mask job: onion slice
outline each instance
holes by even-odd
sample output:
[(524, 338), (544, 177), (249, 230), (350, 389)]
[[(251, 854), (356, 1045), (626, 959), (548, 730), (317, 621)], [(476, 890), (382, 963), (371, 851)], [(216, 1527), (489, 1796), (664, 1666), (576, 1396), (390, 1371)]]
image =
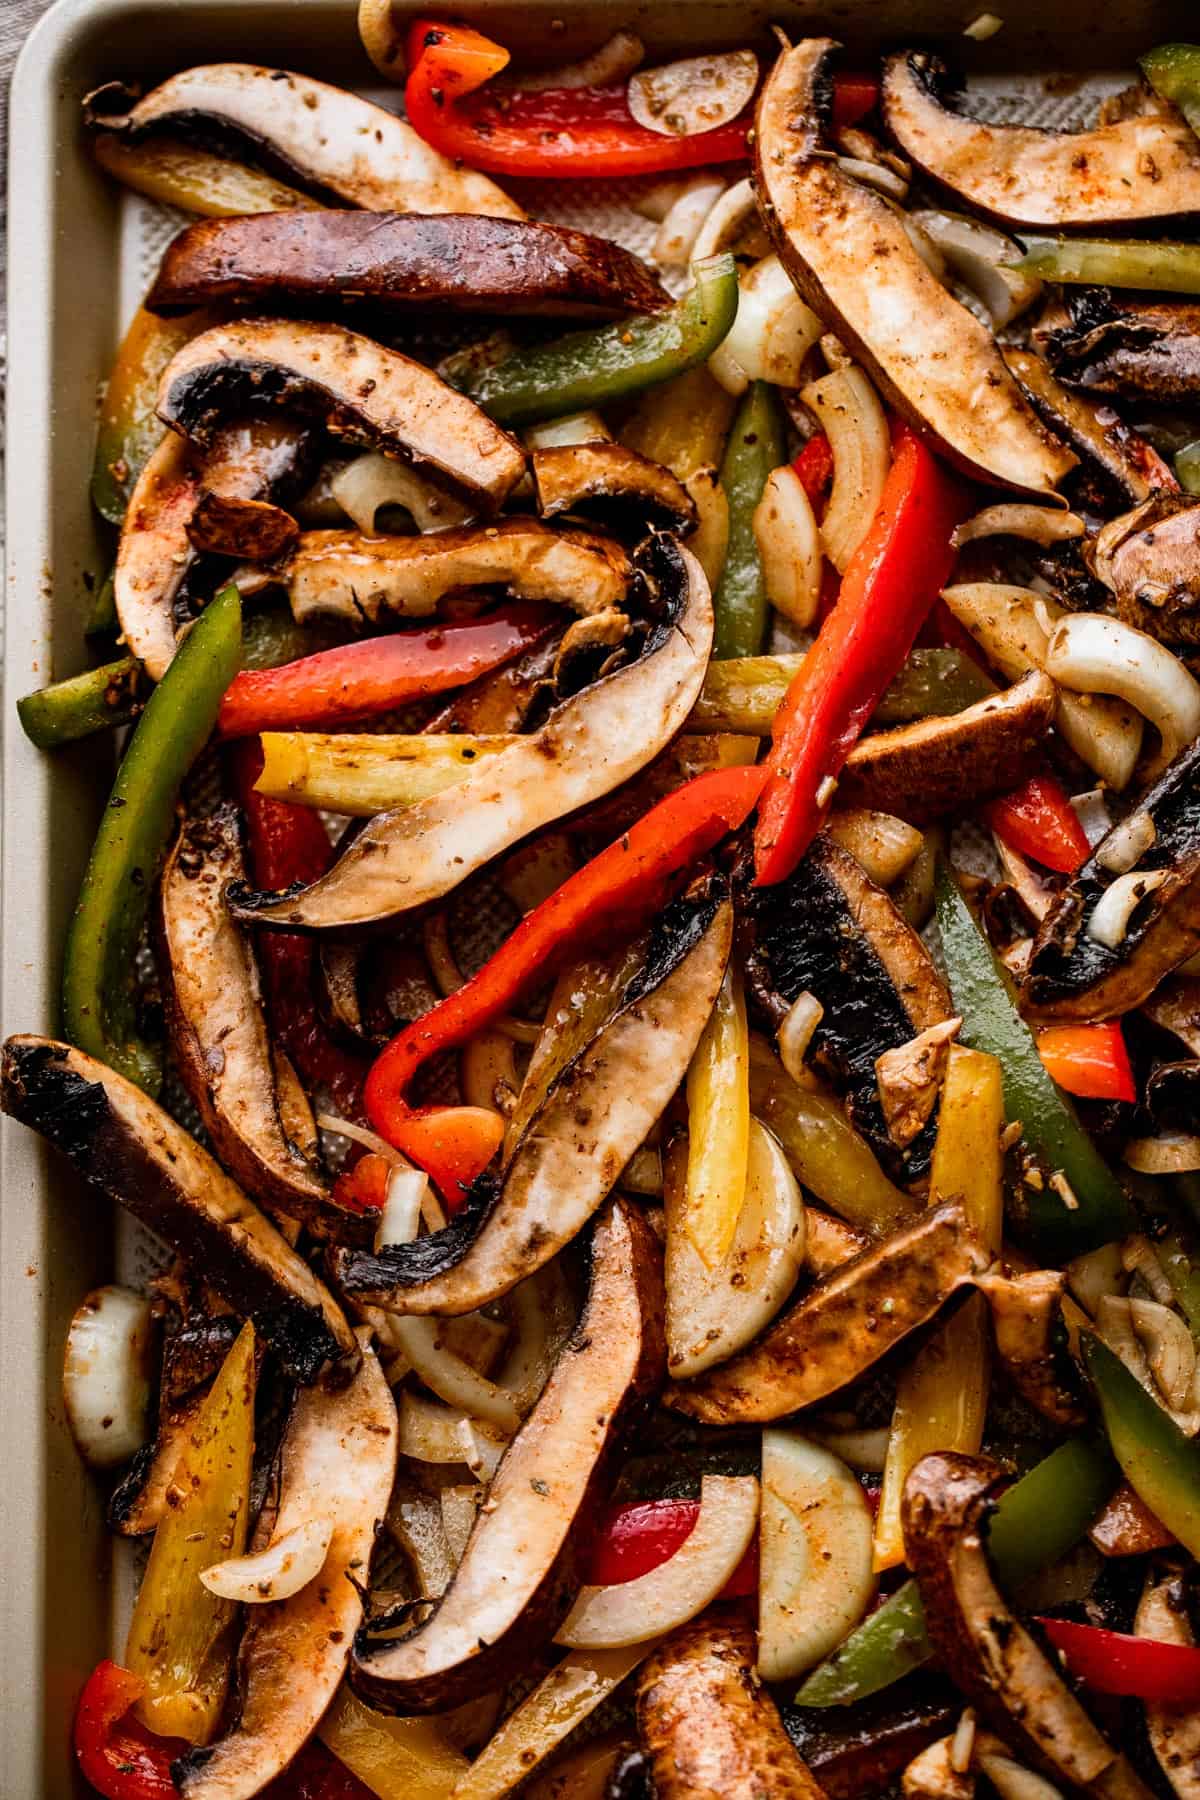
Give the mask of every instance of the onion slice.
[(67, 1420), (81, 1457), (93, 1468), (111, 1468), (129, 1460), (147, 1440), (150, 1391), (149, 1355), (152, 1317), (147, 1299), (126, 1288), (108, 1284), (91, 1292), (76, 1310), (68, 1329), (64, 1360), (63, 1389)]
[(772, 607), (801, 629), (810, 627), (816, 618), (821, 588), (823, 557), (820, 529), (807, 494), (793, 466), (784, 465), (770, 472), (753, 517), (753, 528), (766, 591)]
[(824, 1009), (820, 1001), (808, 990), (804, 990), (790, 1007), (777, 1032), (777, 1042), (781, 1061), (789, 1076), (802, 1087), (809, 1083), (810, 1073), (805, 1065), (805, 1059), (812, 1037), (824, 1014)]
[(727, 183), (723, 175), (701, 171), (684, 183), (662, 221), (651, 253), (651, 259), (660, 267), (686, 267), (692, 258), (699, 233), (714, 207), (725, 191)]
[(1096, 851), (1095, 861), (1102, 867), (1114, 874), (1123, 874), (1133, 869), (1156, 841), (1156, 827), (1152, 815), (1144, 808), (1133, 813), (1120, 823), (1104, 834)]
[(693, 260), (699, 260), (729, 248), (737, 239), (748, 222), (757, 216), (757, 204), (751, 180), (747, 177), (728, 188), (715, 204), (703, 224), (693, 247)]
[(833, 483), (821, 529), (824, 551), (839, 573), (843, 572), (878, 510), (891, 460), (890, 438), (885, 411), (864, 371), (852, 366), (832, 371), (803, 389), (801, 398), (818, 419), (829, 440), (834, 466)]
[(770, 255), (762, 259), (740, 277), (738, 310), (727, 337), (709, 360), (710, 371), (728, 392), (740, 395), (751, 380), (764, 380), (786, 388), (799, 386), (806, 357), (823, 332), (822, 323), (797, 292), (777, 256)]
[(377, 514), (385, 507), (401, 507), (411, 515), (420, 534), (467, 524), (475, 515), (471, 508), (422, 479), (413, 469), (379, 452), (369, 452), (355, 458), (330, 477), (329, 494), (363, 534), (375, 534)]
[(1170, 870), (1142, 871), (1132, 870), (1112, 881), (1095, 907), (1087, 923), (1086, 935), (1111, 950), (1117, 950), (1124, 939), (1132, 916), (1140, 902), (1169, 878)]
[(984, 508), (958, 527), (951, 542), (956, 549), (973, 540), (984, 536), (1005, 535), (1023, 538), (1048, 548), (1058, 543), (1082, 537), (1085, 530), (1084, 521), (1076, 514), (1029, 503), (1004, 503)]
[(324, 1564), (334, 1529), (334, 1520), (312, 1519), (299, 1524), (257, 1552), (225, 1560), (201, 1571), (199, 1579), (208, 1591), (227, 1600), (249, 1604), (272, 1602), (290, 1598), (316, 1578)]
[(1019, 261), (1021, 252), (1015, 241), (996, 229), (964, 215), (931, 209), (917, 211), (910, 215), (938, 248), (952, 274), (981, 301), (995, 327), (1004, 327), (1031, 305), (1041, 291), (1041, 282), (1035, 277), (1009, 265)]
[(1113, 695), (1125, 700), (1154, 725), (1161, 737), (1161, 749), (1150, 776), (1158, 775), (1200, 732), (1200, 685), (1178, 657), (1151, 636), (1119, 620), (1100, 614), (1073, 614), (1059, 620), (1048, 642), (1045, 669), (1057, 683), (1075, 691)]
[(749, 1547), (758, 1520), (759, 1484), (755, 1477), (703, 1477), (699, 1513), (693, 1530), (672, 1558), (638, 1578), (609, 1587), (584, 1586), (554, 1641), (575, 1649), (617, 1648), (644, 1642), (690, 1620), (717, 1596)]

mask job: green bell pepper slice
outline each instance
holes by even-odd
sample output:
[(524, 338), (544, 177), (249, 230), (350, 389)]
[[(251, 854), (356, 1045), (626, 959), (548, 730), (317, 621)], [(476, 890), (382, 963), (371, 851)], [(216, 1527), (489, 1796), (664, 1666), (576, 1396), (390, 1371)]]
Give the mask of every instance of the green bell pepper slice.
[(137, 658), (127, 657), (40, 689), (18, 700), (17, 711), (24, 733), (39, 748), (48, 750), (131, 721), (141, 713), (152, 686)]
[(139, 1035), (136, 1019), (135, 959), (157, 872), (172, 831), (179, 788), (214, 727), (222, 695), (237, 672), (241, 655), (241, 605), (237, 587), (229, 586), (212, 601), (190, 631), (145, 707), (121, 764), (95, 841), (68, 933), (62, 987), (63, 1030), (68, 1040), (154, 1095), (163, 1081), (161, 1051)]
[(1073, 238), (1041, 239), (1022, 234), (1027, 247), (1024, 256), (1009, 266), (1047, 281), (1200, 295), (1200, 243)]
[(1115, 1455), (1128, 1482), (1159, 1520), (1170, 1530), (1193, 1556), (1200, 1556), (1200, 1441), (1187, 1437), (1123, 1363), (1106, 1345), (1089, 1332), (1081, 1336), (1084, 1363), (1096, 1392), (1106, 1430)]
[[(1008, 977), (971, 912), (947, 864), (940, 865), (936, 882), (936, 912), (954, 1008), (964, 1018), (961, 1039), (968, 1046), (994, 1054), (1001, 1062), (1007, 1116), (1022, 1125), (1024, 1145), (1046, 1166), (1035, 1173), (1042, 1185), (1026, 1184), (1026, 1234), (1039, 1252), (1058, 1264), (1134, 1231), (1135, 1217), (1127, 1196), (1080, 1123), (1072, 1105), (1044, 1068), (1031, 1030), (1020, 1015)], [(1064, 1177), (1075, 1203), (1073, 1207), (1054, 1182), (1055, 1175)]]
[[(999, 1584), (1007, 1592), (1019, 1587), (1030, 1575), (1052, 1565), (1074, 1547), (1116, 1487), (1119, 1473), (1105, 1447), (1085, 1438), (1075, 1438), (1061, 1445), (1002, 1495), (991, 1518), (988, 1537), (989, 1557)], [(883, 1689), (929, 1660), (933, 1654), (917, 1581), (910, 1579), (860, 1625), (808, 1678), (795, 1696), (797, 1704), (814, 1707), (849, 1705)]]
[(1178, 107), (1192, 130), (1200, 136), (1200, 46), (1181, 43), (1173, 43), (1157, 47), (1140, 59), (1140, 67), (1147, 80), (1158, 95)]
[(107, 522), (121, 525), (129, 498), (145, 463), (166, 432), (154, 407), (159, 379), (176, 353), (211, 320), (199, 312), (174, 319), (164, 319), (139, 308), (120, 346), (101, 405), (93, 464), (91, 491), (94, 507)]
[(737, 268), (731, 255), (724, 253), (693, 263), (691, 288), (670, 310), (578, 331), (546, 344), (517, 349), (483, 368), (467, 356), (461, 363), (451, 358), (443, 367), (444, 376), (503, 425), (518, 426), (598, 407), (666, 380), (704, 362), (728, 334), (738, 307)]
[(1174, 469), (1181, 486), (1187, 493), (1200, 496), (1200, 438), (1185, 445), (1174, 455)]
[(714, 600), (715, 630), (713, 657), (727, 659), (760, 654), (765, 636), (769, 603), (753, 526), (754, 516), (770, 473), (787, 460), (784, 426), (779, 403), (769, 383), (757, 380), (749, 386), (734, 417), (719, 473), (728, 506), (729, 528), (725, 562)]

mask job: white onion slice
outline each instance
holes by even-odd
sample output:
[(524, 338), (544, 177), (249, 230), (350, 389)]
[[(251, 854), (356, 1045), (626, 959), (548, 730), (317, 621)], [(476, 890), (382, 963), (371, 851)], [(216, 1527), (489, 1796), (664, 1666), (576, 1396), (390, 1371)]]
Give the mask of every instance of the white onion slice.
[(751, 180), (747, 177), (727, 189), (714, 205), (697, 236), (693, 249), (693, 260), (699, 260), (729, 248), (736, 240), (748, 222), (757, 216), (757, 204)]
[(92, 1291), (76, 1310), (68, 1329), (64, 1358), (63, 1393), (68, 1424), (82, 1458), (93, 1468), (111, 1468), (127, 1461), (147, 1442), (150, 1389), (150, 1351), (152, 1327), (149, 1301), (125, 1287), (107, 1285)]
[(1155, 1381), (1171, 1410), (1182, 1410), (1190, 1404), (1197, 1360), (1195, 1344), (1183, 1317), (1160, 1301), (1135, 1298), (1130, 1301), (1132, 1323), (1143, 1346)]
[(885, 1467), (890, 1434), (890, 1427), (844, 1429), (827, 1427), (815, 1420), (808, 1430), (811, 1438), (853, 1469), (868, 1473), (882, 1474)]
[(1105, 793), (1101, 787), (1070, 796), (1070, 805), (1077, 816), (1091, 847), (1094, 851), (1112, 831), (1112, 820), (1108, 808)]
[(333, 475), (329, 483), (331, 495), (360, 531), (370, 535), (376, 531), (376, 514), (386, 506), (399, 506), (410, 513), (419, 532), (427, 533), (465, 524), (475, 516), (469, 507), (426, 482), (410, 468), (378, 452), (368, 452), (347, 464)]
[(761, 379), (783, 387), (798, 386), (806, 356), (822, 335), (822, 323), (797, 293), (779, 259), (772, 254), (760, 260), (740, 278), (738, 310), (728, 335), (708, 363), (716, 379), (732, 394), (742, 393), (749, 381)]
[(851, 156), (841, 155), (835, 160), (842, 171), (861, 184), (871, 188), (891, 200), (903, 202), (908, 193), (909, 183), (895, 170), (884, 163)]
[(917, 210), (911, 216), (937, 246), (952, 273), (983, 302), (993, 325), (1002, 328), (1030, 306), (1041, 291), (1041, 281), (1009, 265), (1020, 261), (1020, 247), (999, 230), (966, 216), (937, 209)]
[(586, 410), (526, 427), (521, 434), (523, 442), (529, 450), (574, 446), (588, 443), (611, 441), (611, 434), (600, 415), (593, 410)]
[(401, 1454), (422, 1462), (444, 1465), (465, 1464), (477, 1478), (491, 1478), (507, 1446), (509, 1437), (489, 1424), (471, 1419), (463, 1410), (404, 1390), (399, 1397), (399, 1447)]
[(1117, 878), (1110, 884), (1093, 910), (1087, 924), (1086, 936), (1114, 951), (1124, 940), (1133, 913), (1144, 898), (1168, 880), (1169, 870), (1139, 872), (1135, 870)]
[(298, 1525), (257, 1552), (219, 1562), (202, 1571), (198, 1579), (208, 1591), (224, 1599), (249, 1604), (286, 1600), (296, 1594), (320, 1574), (333, 1535), (334, 1521), (316, 1519)]
[(702, 1481), (700, 1507), (694, 1528), (671, 1558), (637, 1579), (606, 1587), (584, 1586), (555, 1638), (556, 1643), (578, 1649), (617, 1648), (640, 1643), (689, 1621), (716, 1597), (739, 1563), (753, 1537), (759, 1514), (759, 1482), (752, 1476), (731, 1477), (705, 1476)]
[(427, 1175), (418, 1168), (398, 1167), (389, 1175), (385, 1199), (375, 1236), (374, 1247), (377, 1253), (392, 1245), (405, 1245), (416, 1238), (429, 1183)]
[(475, 1369), (442, 1341), (443, 1322), (435, 1318), (395, 1316), (390, 1320), (393, 1336), (415, 1375), (442, 1401), (474, 1419), (494, 1426), (510, 1437), (520, 1426), (520, 1413), (511, 1395)]
[(1084, 521), (1076, 514), (1044, 506), (1022, 503), (1004, 503), (983, 508), (955, 530), (952, 540), (953, 546), (959, 548), (977, 538), (995, 535), (1015, 536), (1047, 547), (1082, 536), (1085, 530)]
[(818, 999), (806, 989), (796, 999), (778, 1028), (777, 1041), (781, 1062), (789, 1075), (799, 1086), (805, 1086), (809, 1073), (805, 1066), (805, 1058), (814, 1033), (824, 1014), (824, 1008)]
[(1131, 871), (1155, 842), (1156, 830), (1152, 815), (1146, 809), (1140, 809), (1129, 816), (1106, 834), (1097, 850), (1095, 860), (1110, 873), (1122, 874)]
[(784, 465), (770, 472), (752, 521), (767, 596), (775, 609), (802, 629), (811, 626), (817, 614), (822, 579), (823, 557), (820, 529), (804, 486), (792, 465)]
[(709, 131), (736, 119), (750, 101), (758, 81), (758, 59), (752, 51), (741, 50), (683, 59), (649, 70), (639, 70), (628, 82), (627, 101), (631, 115), (644, 128), (668, 137), (692, 136)]
[(1149, 635), (1104, 614), (1075, 614), (1059, 619), (1046, 650), (1046, 669), (1053, 679), (1071, 690), (1119, 696), (1157, 727), (1162, 742), (1154, 773), (1166, 767), (1180, 750), (1200, 733), (1200, 685), (1177, 656)]
[[(1006, 1756), (991, 1752), (982, 1752), (978, 1758), (979, 1767), (1003, 1800), (1063, 1800), (1062, 1790), (1035, 1772)], [(981, 15), (985, 20), (992, 20), (995, 15)]]
[(885, 412), (870, 382), (861, 369), (853, 366), (834, 370), (804, 388), (802, 399), (819, 421), (828, 438), (833, 457), (833, 483), (821, 529), (824, 552), (841, 574), (870, 526), (880, 502), (891, 459), (890, 437)]
[(526, 93), (564, 88), (575, 89), (612, 84), (630, 77), (640, 65), (645, 54), (643, 42), (633, 32), (622, 29), (617, 31), (591, 54), (574, 62), (536, 71), (524, 70), (514, 75), (508, 84), (503, 76), (489, 84), (489, 91), (505, 91), (507, 85), (515, 92)]
[(861, 1485), (839, 1458), (794, 1430), (772, 1426), (763, 1432), (759, 1607), (759, 1672), (767, 1681), (792, 1679), (816, 1665), (866, 1613), (878, 1586), (873, 1567), (873, 1523)]
[(723, 176), (700, 171), (687, 181), (673, 202), (661, 223), (651, 254), (651, 259), (661, 267), (686, 267), (691, 260), (698, 235), (716, 203), (725, 191), (727, 183)]

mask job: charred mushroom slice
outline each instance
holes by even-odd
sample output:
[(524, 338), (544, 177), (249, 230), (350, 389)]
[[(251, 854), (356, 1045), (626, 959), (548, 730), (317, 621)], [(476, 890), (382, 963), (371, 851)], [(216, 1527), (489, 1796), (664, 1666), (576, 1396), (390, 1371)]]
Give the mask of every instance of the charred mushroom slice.
[(838, 46), (828, 38), (807, 39), (780, 56), (760, 95), (755, 132), (755, 187), (776, 251), (802, 295), (917, 428), (930, 434), (948, 457), (973, 476), (1037, 494), (1051, 493), (1077, 460), (1041, 424), (1007, 370), (990, 332), (943, 287), (915, 249), (897, 209), (843, 170), (824, 142), (832, 85), (829, 65)]
[(1051, 227), (1132, 225), (1200, 213), (1200, 144), (1181, 115), (1166, 106), (1137, 111), (1084, 132), (1058, 132), (1024, 126), (986, 124), (944, 104), (953, 92), (946, 67), (938, 58), (920, 52), (904, 52), (887, 59), (881, 98), (886, 125), (902, 150), (924, 172), (1002, 224)]
[[(1029, 966), (1026, 993), (1042, 1018), (1095, 1020), (1115, 1016), (1142, 1004), (1169, 973), (1200, 949), (1200, 743), (1199, 739), (1177, 756), (1140, 804), (1153, 826), (1153, 840), (1138, 860), (1137, 869), (1115, 874), (1106, 861), (1106, 847), (1123, 827), (1118, 826), (1071, 879), (1039, 929)], [(1113, 934), (1097, 925), (1096, 913), (1115, 882), (1126, 882), (1147, 876), (1143, 897), (1131, 894), (1132, 907), (1122, 929)]]
[(683, 724), (700, 690), (712, 640), (713, 616), (708, 586), (696, 560), (669, 539), (659, 535), (634, 560), (655, 602), (655, 618), (640, 656), (556, 707), (540, 729), (486, 760), (453, 789), (371, 820), (323, 879), (299, 891), (266, 895), (233, 888), (229, 897), (237, 916), (271, 925), (315, 929), (353, 926), (388, 918), (448, 893), (476, 869), (541, 826), (603, 796), (643, 768)]
[(851, 752), (838, 785), (839, 802), (869, 807), (920, 823), (1012, 790), (1030, 773), (1042, 756), (1056, 708), (1056, 687), (1046, 675), (1033, 673), (1002, 693), (979, 702), (954, 716), (929, 718), (862, 738)]
[(237, 1323), (230, 1315), (187, 1322), (165, 1341), (160, 1387), (158, 1424), (155, 1439), (140, 1451), (110, 1496), (106, 1515), (109, 1528), (122, 1536), (139, 1536), (155, 1530), (167, 1506), (167, 1493), (188, 1431), (236, 1337)]
[(1188, 495), (1158, 491), (1131, 512), (1109, 521), (1090, 545), (1089, 560), (1094, 571), (1115, 596), (1118, 615), (1126, 622), (1169, 644), (1200, 647), (1200, 500)]
[(732, 938), (732, 907), (715, 880), (672, 904), (651, 938), (644, 963), (630, 981), (614, 1014), (559, 1074), (521, 1137), (502, 1177), (481, 1176), (454, 1220), (442, 1231), (375, 1255), (346, 1250), (336, 1253), (337, 1279), (345, 1292), (402, 1313), (467, 1313), (501, 1296), (541, 1266), (578, 1233), (606, 1198), (683, 1078), (721, 984)]
[(115, 82), (96, 90), (85, 101), (85, 121), (92, 129), (116, 133), (132, 143), (154, 133), (186, 138), (218, 151), (240, 151), (318, 196), (353, 207), (427, 214), (460, 213), (520, 219), (522, 210), (486, 176), (456, 166), (426, 144), (405, 121), (349, 92), (296, 73), (242, 62), (195, 66), (167, 79), (139, 100), (134, 90)]
[(747, 1615), (727, 1605), (716, 1607), (671, 1634), (650, 1656), (636, 1679), (638, 1731), (647, 1756), (656, 1800), (748, 1800), (768, 1794), (775, 1800), (821, 1800), (826, 1792), (805, 1764), (784, 1727), (774, 1703), (755, 1674), (755, 1635)]
[(216, 555), (244, 557), (254, 563), (271, 563), (293, 550), (299, 537), (299, 525), (290, 514), (269, 502), (221, 495), (210, 491), (203, 491), (187, 526), (188, 539), (194, 549)]
[(349, 1384), (335, 1391), (319, 1387), (298, 1393), (282, 1443), (279, 1504), (272, 1531), (275, 1539), (315, 1519), (333, 1527), (321, 1573), (289, 1598), (251, 1607), (238, 1657), (239, 1710), (235, 1726), (214, 1744), (190, 1751), (171, 1767), (178, 1788), (191, 1800), (247, 1800), (294, 1758), (327, 1708), (341, 1680), (362, 1614), (362, 1596), (376, 1534), (385, 1515), (396, 1469), (398, 1433), (394, 1401), (374, 1352), (364, 1341), (359, 1369)]
[(638, 537), (649, 526), (672, 530), (684, 536), (697, 526), (697, 506), (679, 480), (667, 468), (615, 442), (589, 442), (534, 450), (531, 460), (538, 515), (547, 518), (563, 513), (594, 519), (615, 528), (623, 525)]
[(223, 418), (285, 409), (320, 421), (336, 437), (384, 451), (412, 465), (490, 512), (497, 510), (525, 472), (525, 456), (519, 445), (470, 400), (449, 387), (428, 368), (338, 325), (262, 319), (212, 327), (185, 345), (163, 372), (157, 398), (158, 415), (175, 431), (204, 447), (210, 444)]
[(41, 1037), (11, 1037), (5, 1045), (0, 1100), (3, 1110), (39, 1132), (66, 1154), (92, 1189), (121, 1204), (203, 1271), (206, 1280), (235, 1312), (250, 1319), (296, 1381), (311, 1382), (332, 1361), (355, 1353), (355, 1339), (332, 1297), (298, 1255), (190, 1135), (148, 1097), (118, 1074), (68, 1045)]
[(1161, 481), (1164, 466), (1149, 445), (1123, 424), (1115, 412), (1063, 387), (1035, 351), (1006, 345), (1003, 358), (1040, 414), (1064, 437), (1095, 464), (1118, 489), (1136, 502), (1144, 501)]
[(931, 1320), (951, 1294), (973, 1281), (987, 1264), (987, 1253), (971, 1235), (962, 1206), (948, 1203), (925, 1213), (915, 1223), (849, 1261), (810, 1289), (746, 1351), (692, 1381), (671, 1386), (666, 1395), (669, 1405), (708, 1425), (766, 1423), (824, 1399), (860, 1376), (910, 1333)]
[(366, 1624), (356, 1642), (351, 1678), (356, 1690), (372, 1705), (388, 1711), (443, 1710), (503, 1684), (549, 1641), (568, 1610), (580, 1581), (577, 1563), (580, 1546), (615, 1473), (611, 1465), (632, 1415), (662, 1380), (665, 1364), (661, 1254), (652, 1230), (635, 1207), (619, 1199), (597, 1224), (591, 1248), (591, 1281), (586, 1307), (533, 1411), (505, 1453), (450, 1585), (432, 1615), (415, 1631), (397, 1640), (384, 1619)]
[(1065, 292), (1064, 307), (1034, 326), (1034, 341), (1060, 379), (1099, 393), (1139, 395), (1164, 404), (1189, 403), (1200, 391), (1200, 303), (1120, 298), (1105, 288)]
[(293, 613), (299, 622), (324, 615), (375, 624), (388, 615), (427, 617), (447, 594), (464, 587), (501, 586), (515, 598), (561, 603), (582, 614), (601, 612), (624, 603), (632, 571), (626, 552), (609, 540), (582, 533), (556, 533), (532, 519), (511, 518), (490, 526), (464, 526), (416, 537), (370, 536), (348, 531), (328, 530), (304, 532), (295, 553), (277, 577), (287, 587)]
[(1010, 1276), (991, 1273), (980, 1278), (978, 1285), (989, 1303), (997, 1357), (1015, 1388), (1038, 1412), (1058, 1425), (1082, 1425), (1085, 1416), (1078, 1397), (1068, 1380), (1069, 1363), (1063, 1343), (1057, 1341), (1061, 1328), (1061, 1302), (1067, 1277), (1058, 1270), (1040, 1270)]
[(187, 821), (163, 871), (159, 916), (159, 967), (165, 983), (168, 1026), (177, 1068), (221, 1160), (235, 1180), (266, 1208), (338, 1236), (362, 1239), (365, 1221), (332, 1203), (318, 1167), (286, 1134), (252, 949), (224, 906), (227, 882), (244, 877), (245, 868), (236, 810), (225, 806), (209, 817)]
[(879, 1098), (876, 1069), (879, 1058), (954, 1016), (949, 994), (920, 938), (901, 916), (886, 893), (871, 882), (855, 859), (821, 834), (788, 881), (754, 891), (751, 902), (754, 973), (786, 1009), (805, 991), (812, 992), (825, 1010), (812, 1038), (813, 1057), (846, 1089), (852, 1120), (887, 1167), (908, 1178), (924, 1172), (932, 1152), (932, 1123), (900, 1154), (889, 1134)]
[(902, 1505), (906, 1558), (919, 1583), (930, 1639), (963, 1692), (1012, 1748), (1019, 1759), (1082, 1792), (1112, 1800), (1150, 1800), (1150, 1792), (1123, 1757), (1105, 1739), (1067, 1687), (1060, 1674), (1011, 1611), (995, 1583), (986, 1550), (987, 1520), (995, 1502), (997, 1468), (985, 1459), (938, 1453), (924, 1457), (908, 1477)]
[[(1171, 1709), (1155, 1703), (1146, 1703), (1146, 1724), (1151, 1747), (1178, 1800), (1200, 1800), (1200, 1714), (1193, 1709)], [(1151, 1565), (1137, 1610), (1134, 1628), (1136, 1635), (1164, 1643), (1193, 1647), (1195, 1639), (1189, 1618), (1188, 1598), (1184, 1572), (1179, 1566), (1168, 1563), (1158, 1567)]]
[(396, 308), (606, 319), (656, 311), (668, 305), (670, 296), (640, 259), (609, 240), (564, 227), (505, 218), (349, 211), (297, 212), (198, 221), (181, 232), (168, 247), (147, 300), (149, 310), (162, 314), (186, 311), (201, 302), (193, 296), (269, 309), (296, 302), (306, 308), (366, 304), (381, 314)]
[(857, 1701), (852, 1708), (811, 1708), (784, 1704), (782, 1714), (787, 1731), (830, 1800), (860, 1800), (864, 1794), (882, 1792), (931, 1741), (953, 1729), (963, 1707), (950, 1683), (923, 1673), (887, 1688), (881, 1695)]

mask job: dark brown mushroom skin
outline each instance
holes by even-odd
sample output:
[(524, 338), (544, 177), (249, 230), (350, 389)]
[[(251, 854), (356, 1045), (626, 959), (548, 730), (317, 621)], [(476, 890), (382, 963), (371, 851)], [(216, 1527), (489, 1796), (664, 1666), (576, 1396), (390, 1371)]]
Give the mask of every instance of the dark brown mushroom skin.
[(168, 316), (200, 304), (188, 295), (270, 310), (294, 302), (306, 310), (368, 305), (380, 312), (421, 308), (472, 313), (606, 319), (657, 311), (669, 304), (669, 295), (641, 259), (606, 239), (563, 226), (465, 214), (417, 215), (355, 210), (270, 212), (246, 217), (195, 221), (176, 236), (166, 250), (146, 302), (148, 310)]
[(1117, 877), (1098, 860), (1105, 848), (1103, 842), (1061, 891), (1039, 929), (1023, 987), (1031, 1007), (1043, 1018), (1095, 1020), (1122, 1014), (1145, 1001), (1171, 971), (1200, 948), (1200, 742), (1183, 749), (1140, 803), (1155, 825), (1154, 841), (1138, 861), (1138, 871), (1169, 870), (1168, 880), (1140, 903), (1117, 950), (1087, 936), (1087, 923), (1107, 887)]
[(1126, 517), (1124, 536), (1117, 521), (1111, 521), (1102, 535), (1109, 546), (1106, 559), (1107, 579), (1111, 586), (1120, 619), (1169, 645), (1192, 649), (1200, 647), (1200, 500), (1194, 496), (1158, 490)]
[(553, 446), (533, 451), (531, 465), (538, 514), (545, 519), (566, 513), (640, 536), (650, 526), (686, 535), (697, 526), (697, 506), (676, 476), (662, 465), (618, 443), (599, 442)]
[(290, 552), (298, 541), (300, 528), (295, 519), (280, 507), (265, 501), (236, 497), (226, 497), (211, 491), (202, 491), (187, 527), (188, 539), (194, 549), (212, 554), (237, 557), (255, 563), (273, 563)]
[(1200, 394), (1200, 302), (1121, 297), (1105, 288), (1064, 289), (1062, 308), (1051, 309), (1034, 328), (1034, 341), (1059, 379), (1096, 393), (1136, 396), (1165, 404), (1186, 404)]
[(1061, 1320), (1061, 1302), (1067, 1278), (1058, 1270), (1038, 1270), (1010, 1275), (990, 1273), (981, 1277), (978, 1284), (989, 1304), (997, 1360), (1017, 1391), (1035, 1410), (1058, 1426), (1082, 1426), (1086, 1416), (1065, 1344), (1065, 1332)]
[(1098, 473), (1107, 489), (1136, 503), (1145, 500), (1164, 480), (1165, 466), (1147, 441), (1125, 424), (1112, 408), (1091, 397), (1065, 388), (1034, 349), (1005, 345), (1004, 359), (1038, 412), (1054, 430), (1083, 455), (1085, 466), (1072, 476), (1070, 486), (1077, 486), (1088, 474)]
[(651, 1654), (637, 1676), (636, 1699), (639, 1735), (650, 1769), (655, 1800), (753, 1800), (770, 1795), (773, 1800), (822, 1800), (827, 1793), (805, 1764), (784, 1727), (775, 1704), (755, 1674), (756, 1636), (748, 1615), (740, 1607), (718, 1604), (670, 1634)]
[(110, 1530), (124, 1536), (139, 1536), (154, 1530), (167, 1506), (166, 1493), (188, 1431), (237, 1335), (238, 1323), (232, 1314), (186, 1322), (165, 1341), (162, 1360), (157, 1430), (154, 1440), (141, 1449), (109, 1497), (106, 1515)]
[(780, 1709), (785, 1728), (830, 1800), (862, 1800), (862, 1796), (885, 1792), (915, 1755), (936, 1739), (952, 1730), (961, 1711), (961, 1699), (945, 1678), (922, 1672), (848, 1708), (807, 1708), (784, 1702)]

